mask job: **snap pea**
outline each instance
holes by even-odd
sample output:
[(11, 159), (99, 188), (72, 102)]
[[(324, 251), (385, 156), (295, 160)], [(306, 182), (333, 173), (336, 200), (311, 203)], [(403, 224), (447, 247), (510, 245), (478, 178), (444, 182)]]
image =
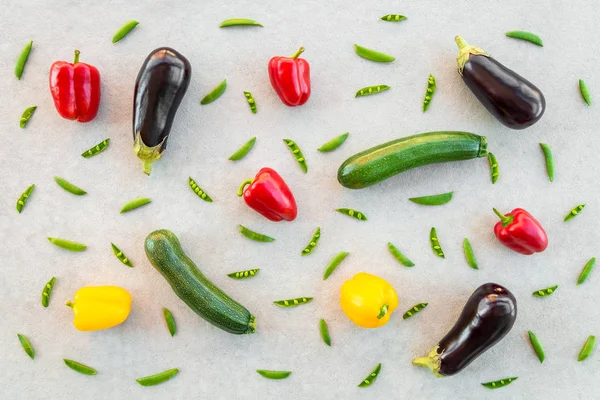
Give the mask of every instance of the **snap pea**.
[(113, 44), (116, 43), (122, 39), (136, 27), (139, 23), (140, 22), (133, 20), (131, 20), (126, 22), (123, 26), (121, 26), (113, 36), (112, 41)]
[(292, 153), (293, 154), (304, 173), (307, 173), (308, 169), (306, 162), (306, 161), (302, 152), (298, 146), (293, 140), (287, 139), (283, 139), (283, 141), (289, 148)]
[(429, 303), (418, 303), (412, 307), (402, 315), (404, 320), (409, 318), (413, 316), (415, 314), (419, 312), (425, 308), (428, 304)]
[(252, 113), (255, 114), (257, 113), (257, 106), (255, 101), (251, 93), (246, 91), (243, 91), (244, 95), (250, 108)]
[(407, 17), (402, 15), (396, 14), (387, 14), (389, 15), (385, 15), (379, 19), (389, 22), (398, 22), (407, 19)]
[(545, 353), (540, 341), (537, 337), (532, 331), (528, 331), (529, 338), (533, 348), (537, 356), (540, 361), (540, 363), (543, 363), (545, 359)]
[(15, 75), (19, 81), (21, 79), (25, 66), (32, 48), (33, 42), (34, 41), (29, 41), (23, 49), (20, 54), (16, 62), (14, 70)]
[(321, 336), (324, 343), (328, 345), (329, 346), (331, 346), (331, 340), (329, 332), (327, 323), (324, 319), (320, 319), (320, 322), (319, 327)]
[(503, 387), (508, 385), (514, 381), (518, 379), (518, 377), (509, 377), (511, 378), (506, 378), (499, 380), (490, 382), (482, 383), (483, 386), (490, 389), (495, 389)]
[(583, 361), (589, 357), (594, 349), (595, 345), (595, 336), (591, 335), (592, 336), (589, 336), (580, 352), (579, 356), (578, 357), (578, 361)]
[(356, 54), (363, 58), (376, 62), (392, 62), (396, 59), (393, 56), (383, 53), (354, 44)]
[(172, 337), (176, 334), (177, 326), (176, 328), (176, 323), (172, 314), (167, 308), (163, 308), (163, 313), (166, 324), (170, 334)]
[(320, 238), (320, 227), (318, 227), (309, 243), (303, 250), (301, 253), (302, 257), (303, 256), (310, 254), (317, 245)]
[(445, 256), (438, 239), (437, 234), (435, 227), (432, 227), (430, 233), (430, 238), (431, 246), (434, 252), (438, 257), (445, 258)]
[(442, 205), (447, 203), (451, 200), (453, 196), (453, 192), (448, 192), (446, 193), (417, 197), (409, 198), (409, 200), (417, 204), (431, 206)]
[(492, 184), (495, 184), (498, 179), (499, 175), (499, 168), (498, 163), (496, 157), (493, 153), (489, 152), (488, 153), (488, 159), (490, 167)]
[(580, 213), (585, 206), (585, 204), (580, 204), (574, 208), (565, 216), (564, 220), (565, 222), (573, 218)]
[(336, 149), (344, 143), (349, 135), (349, 132), (348, 132), (338, 136), (327, 142), (317, 149), (320, 152), (330, 152)]
[(387, 245), (390, 252), (394, 257), (396, 260), (402, 264), (407, 267), (411, 267), (415, 265), (412, 261), (402, 254), (399, 249), (390, 242), (389, 241)]
[(195, 180), (190, 177), (188, 177), (189, 181), (189, 185), (190, 187), (198, 197), (207, 202), (213, 202), (212, 198), (204, 191), (199, 187), (195, 181)]
[(255, 241), (264, 242), (273, 242), (275, 239), (266, 235), (253, 231), (241, 225), (238, 225), (238, 229), (241, 234), (247, 238)]
[(87, 375), (95, 375), (98, 373), (95, 369), (88, 366), (72, 360), (67, 359), (63, 359), (64, 363), (70, 368), (77, 372)]
[(154, 375), (149, 376), (136, 379), (139, 384), (143, 386), (152, 386), (160, 384), (172, 378), (177, 375), (179, 371), (177, 367), (173, 369), (170, 369), (159, 373)]
[(263, 27), (263, 25), (256, 21), (250, 19), (242, 18), (230, 18), (232, 19), (227, 19), (222, 22), (221, 23), (219, 27), (221, 28), (235, 26), (256, 26)]
[(538, 297), (545, 297), (550, 295), (555, 292), (555, 291), (558, 287), (558, 285), (556, 285), (546, 288), (537, 290), (532, 293), (533, 296)]
[(225, 78), (223, 81), (219, 83), (216, 87), (205, 96), (200, 102), (201, 105), (205, 105), (210, 103), (214, 101), (220, 97), (225, 91), (227, 87), (227, 83)]
[(253, 137), (247, 142), (243, 145), (234, 153), (229, 157), (229, 160), (236, 161), (241, 159), (245, 157), (250, 151), (254, 146), (256, 141), (256, 137)]
[(25, 128), (27, 123), (34, 113), (37, 108), (37, 106), (33, 106), (28, 108), (22, 113), (22, 115), (20, 119), (20, 124), (19, 124), (21, 128)]
[(52, 277), (45, 285), (42, 292), (41, 298), (41, 302), (43, 307), (48, 307), (49, 303), (50, 296), (56, 281), (56, 277)]
[(105, 150), (108, 146), (110, 141), (110, 138), (108, 138), (103, 141), (99, 143), (91, 148), (85, 151), (80, 155), (85, 158), (89, 158), (100, 153)]
[(579, 276), (576, 285), (579, 285), (585, 282), (592, 271), (595, 265), (596, 260), (594, 256), (587, 262)]
[(345, 208), (337, 208), (336, 211), (354, 218), (360, 220), (365, 220), (366, 222), (367, 218), (366, 215), (365, 215), (359, 211), (353, 209)]
[(357, 91), (355, 97), (362, 97), (371, 95), (379, 93), (390, 89), (390, 86), (386, 85), (377, 85), (375, 86), (370, 86), (362, 88)]
[(33, 348), (26, 336), (22, 334), (17, 334), (19, 340), (23, 348), (23, 349), (30, 358), (33, 359), (35, 358), (35, 353)]
[(468, 239), (469, 238), (465, 238), (463, 242), (463, 247), (465, 255), (465, 257), (469, 266), (474, 269), (479, 269), (478, 266), (472, 247)]
[(313, 297), (299, 297), (301, 298), (297, 298), (285, 300), (279, 300), (272, 302), (276, 305), (283, 308), (290, 308), (294, 307), (311, 302), (313, 299)]
[(112, 243), (111, 242), (111, 247), (114, 254), (123, 264), (129, 267), (133, 267), (133, 265), (130, 260), (117, 246)]
[(349, 252), (340, 252), (330, 261), (324, 272), (323, 280), (326, 280), (349, 254)]
[(430, 74), (428, 79), (428, 83), (426, 91), (423, 102), (423, 112), (427, 111), (431, 101), (436, 89), (436, 81), (434, 77)]
[(124, 205), (123, 206), (120, 212), (122, 214), (150, 203), (152, 199), (148, 198), (137, 198), (128, 202)]
[(580, 79), (579, 82), (579, 86), (582, 97), (588, 106), (591, 106), (591, 98), (588, 87), (584, 81)]
[(288, 377), (292, 372), (293, 371), (284, 371), (262, 370), (256, 370), (257, 373), (266, 378), (271, 379), (284, 379)]
[(547, 144), (541, 143), (540, 142), (540, 146), (543, 152), (545, 157), (547, 173), (550, 181), (553, 182), (555, 174), (554, 165), (553, 155), (551, 150), (549, 146)]
[(64, 179), (60, 177), (55, 176), (54, 179), (57, 184), (62, 188), (67, 191), (75, 195), (81, 196), (86, 194), (88, 193), (84, 190), (72, 184)]
[(87, 245), (76, 242), (71, 241), (58, 238), (48, 237), (47, 239), (53, 244), (64, 249), (74, 252), (80, 252), (84, 251), (87, 247)]
[(543, 43), (541, 38), (538, 36), (530, 32), (522, 31), (510, 31), (506, 33), (506, 36), (509, 37), (523, 40), (528, 41), (537, 45), (543, 47)]
[(227, 274), (227, 276), (232, 278), (235, 279), (244, 279), (252, 277), (256, 275), (260, 270), (259, 268), (255, 269), (240, 271)]
[(25, 190), (19, 198), (16, 204), (16, 208), (19, 214), (20, 213), (21, 213), (25, 206), (28, 200), (35, 188), (35, 184), (32, 184)]
[(382, 364), (380, 362), (375, 368), (358, 386), (358, 387), (362, 388), (370, 386), (376, 379), (380, 373)]

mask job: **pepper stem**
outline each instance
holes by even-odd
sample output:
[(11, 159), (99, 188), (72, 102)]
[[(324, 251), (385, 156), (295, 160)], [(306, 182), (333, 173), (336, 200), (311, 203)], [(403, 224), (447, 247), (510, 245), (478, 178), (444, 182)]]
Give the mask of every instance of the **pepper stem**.
[(241, 184), (237, 192), (237, 195), (241, 197), (243, 194), (245, 187), (250, 184), (255, 180), (253, 179), (245, 179)]
[(76, 49), (74, 53), (74, 64), (78, 63), (79, 62), (80, 52), (80, 51)]
[(499, 212), (497, 209), (493, 208), (493, 210), (499, 218), (500, 218), (502, 222), (502, 226), (505, 227), (514, 221), (514, 217), (510, 216), (506, 216)]
[(304, 47), (300, 47), (297, 52), (292, 55), (291, 58), (295, 59), (299, 57), (304, 51), (305, 50)]
[(460, 36), (456, 36), (455, 39), (455, 41), (458, 46), (459, 50), (463, 50), (462, 49), (467, 47), (468, 45), (468, 43)]
[(71, 308), (73, 308), (74, 304), (69, 300), (64, 304), (67, 306)]
[(379, 319), (383, 318), (388, 312), (388, 308), (389, 306), (388, 304), (385, 304), (380, 308), (380, 312), (378, 316), (376, 317)]

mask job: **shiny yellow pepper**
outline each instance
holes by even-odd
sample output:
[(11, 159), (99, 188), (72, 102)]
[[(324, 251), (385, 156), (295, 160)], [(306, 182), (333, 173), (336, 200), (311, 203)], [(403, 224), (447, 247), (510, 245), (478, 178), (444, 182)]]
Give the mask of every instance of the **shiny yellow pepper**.
[(389, 320), (391, 313), (398, 307), (398, 298), (396, 292), (392, 286), (383, 279), (374, 275), (363, 272), (359, 272), (352, 279), (348, 280), (342, 285), (340, 302), (342, 309), (349, 319), (357, 325), (366, 328), (376, 328), (385, 325)]
[(107, 329), (120, 324), (126, 320), (130, 312), (132, 299), (129, 293), (125, 289), (115, 286), (90, 286), (81, 288), (75, 293), (73, 302), (69, 301), (65, 304), (73, 309), (74, 317), (74, 324), (75, 328), (81, 331), (89, 331)]

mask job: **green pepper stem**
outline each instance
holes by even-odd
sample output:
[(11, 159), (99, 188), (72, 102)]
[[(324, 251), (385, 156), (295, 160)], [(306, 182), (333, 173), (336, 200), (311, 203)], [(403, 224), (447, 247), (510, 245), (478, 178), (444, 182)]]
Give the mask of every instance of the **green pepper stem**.
[(237, 195), (241, 197), (243, 194), (245, 187), (250, 184), (255, 180), (253, 179), (245, 179), (241, 184), (237, 192)]
[(493, 208), (493, 210), (496, 214), (501, 220), (503, 228), (504, 227), (505, 227), (514, 221), (514, 217), (510, 216), (506, 216), (499, 212), (497, 209)]
[(297, 52), (292, 55), (291, 58), (295, 59), (299, 57), (304, 51), (305, 50), (304, 47), (300, 47)]
[(64, 304), (67, 306), (71, 308), (73, 308), (74, 304), (69, 300)]
[(455, 41), (458, 46), (459, 50), (463, 50), (462, 49), (467, 47), (468, 45), (468, 43), (460, 36), (456, 36), (455, 39)]
[(379, 319), (383, 318), (388, 312), (388, 308), (389, 306), (388, 304), (384, 304), (380, 309), (380, 314), (376, 317)]
[(78, 63), (79, 62), (80, 52), (80, 51), (76, 49), (74, 53), (74, 64)]

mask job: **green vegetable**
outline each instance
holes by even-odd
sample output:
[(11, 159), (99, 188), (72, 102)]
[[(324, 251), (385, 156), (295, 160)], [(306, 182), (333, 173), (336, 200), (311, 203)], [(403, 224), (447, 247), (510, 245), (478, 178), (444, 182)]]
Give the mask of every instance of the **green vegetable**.
[(21, 128), (25, 128), (27, 123), (34, 113), (37, 108), (37, 106), (33, 106), (28, 108), (22, 113), (22, 115), (20, 119), (20, 126)]
[(285, 300), (279, 300), (272, 302), (275, 304), (280, 307), (285, 308), (290, 308), (294, 307), (311, 302), (313, 299), (313, 297), (299, 297), (301, 298), (297, 298)]
[(16, 208), (19, 214), (20, 213), (21, 213), (25, 206), (28, 200), (35, 188), (35, 184), (32, 184), (27, 188), (19, 198), (16, 204)]
[(26, 336), (21, 334), (17, 334), (19, 340), (24, 350), (29, 357), (33, 360), (35, 357), (35, 353), (33, 348)]
[(76, 195), (80, 196), (88, 193), (84, 190), (72, 184), (64, 179), (60, 177), (55, 176), (54, 179), (57, 184), (65, 190), (75, 195)]
[(340, 252), (330, 261), (324, 272), (323, 280), (326, 280), (349, 254), (349, 252)]
[(67, 359), (63, 359), (64, 363), (70, 368), (82, 374), (89, 375), (96, 375), (97, 371), (94, 369), (90, 367), (75, 361)]
[(221, 28), (235, 26), (256, 26), (263, 27), (263, 25), (258, 22), (255, 21), (250, 19), (240, 18), (233, 18), (231, 19), (227, 19), (222, 22), (219, 27)]
[(595, 345), (595, 336), (591, 335), (592, 336), (589, 336), (580, 352), (579, 356), (578, 357), (578, 361), (583, 361), (589, 357), (594, 349)]
[(246, 91), (243, 92), (248, 103), (252, 113), (255, 114), (257, 113), (257, 106), (255, 101), (251, 93)]
[(41, 302), (43, 307), (48, 307), (49, 303), (50, 295), (54, 286), (56, 281), (56, 277), (52, 277), (45, 285), (42, 292), (41, 298)]
[(388, 242), (388, 248), (390, 252), (394, 257), (396, 260), (402, 264), (407, 267), (411, 267), (415, 265), (412, 261), (402, 254), (399, 249), (390, 242)]
[(262, 376), (269, 379), (284, 379), (288, 377), (292, 372), (290, 371), (283, 371), (263, 370), (256, 370), (257, 374), (258, 373)]
[(303, 256), (310, 254), (314, 249), (317, 245), (320, 238), (320, 227), (318, 227), (309, 243), (303, 250), (301, 254)]
[(108, 146), (110, 141), (110, 138), (108, 138), (103, 141), (99, 143), (91, 148), (85, 151), (80, 155), (85, 158), (89, 158), (100, 153), (105, 150)]
[(370, 386), (376, 379), (379, 374), (381, 370), (381, 363), (379, 363), (375, 368), (358, 386), (358, 387), (362, 388)]
[(565, 222), (573, 218), (580, 213), (585, 206), (585, 204), (580, 204), (571, 210), (564, 218), (564, 220)]
[(150, 203), (152, 199), (148, 198), (137, 198), (128, 202), (124, 205), (123, 206), (120, 212), (122, 214)]
[(246, 270), (237, 272), (234, 272), (226, 275), (234, 279), (244, 279), (252, 277), (256, 275), (256, 274), (261, 270), (257, 268), (257, 269)]
[(419, 197), (409, 198), (409, 200), (417, 204), (431, 206), (442, 205), (447, 203), (451, 200), (453, 196), (453, 192), (449, 192), (445, 193), (439, 194)]
[(241, 225), (238, 225), (238, 229), (241, 234), (247, 238), (255, 241), (264, 242), (273, 242), (275, 239), (271, 237), (251, 230)]
[(431, 101), (436, 89), (436, 81), (434, 77), (430, 73), (428, 80), (428, 84), (424, 98), (423, 105), (423, 112), (427, 111)]
[(591, 106), (591, 98), (588, 87), (584, 81), (580, 79), (579, 82), (579, 86), (582, 97), (588, 106)]
[(114, 255), (125, 265), (129, 267), (133, 267), (133, 265), (130, 260), (117, 246), (112, 243), (111, 244), (111, 245)]
[(239, 149), (229, 157), (229, 160), (236, 161), (241, 159), (245, 157), (250, 151), (254, 146), (256, 141), (256, 137), (253, 137), (247, 142)]
[(404, 320), (409, 318), (413, 316), (415, 314), (419, 312), (425, 308), (428, 304), (429, 303), (418, 303), (412, 307), (402, 315)]
[(338, 180), (343, 187), (358, 189), (370, 186), (409, 169), (434, 163), (470, 159), (487, 155), (487, 142), (485, 137), (465, 132), (428, 132), (391, 141), (361, 152), (347, 159), (340, 167), (338, 171)]
[(162, 383), (172, 378), (177, 375), (179, 371), (177, 367), (173, 369), (170, 369), (159, 373), (154, 375), (149, 376), (136, 379), (139, 384), (143, 386), (154, 386)]
[(594, 256), (587, 262), (579, 276), (576, 284), (579, 285), (585, 282), (592, 271), (595, 265), (596, 260)]
[(533, 348), (536, 354), (540, 361), (540, 363), (543, 363), (545, 359), (545, 353), (541, 344), (541, 343), (537, 337), (532, 331), (528, 331), (529, 338)]
[(163, 308), (163, 312), (164, 318), (168, 328), (169, 332), (173, 338), (174, 334), (175, 335), (177, 329), (176, 327), (176, 323), (172, 314), (167, 308)]
[(465, 238), (463, 242), (463, 247), (466, 259), (469, 266), (474, 269), (479, 269), (478, 266), (472, 247), (468, 239), (469, 238)]
[(445, 256), (438, 239), (437, 234), (435, 227), (432, 227), (430, 233), (430, 238), (431, 246), (434, 252), (438, 257), (445, 258)]
[(550, 181), (553, 182), (555, 174), (554, 167), (554, 163), (552, 151), (548, 145), (543, 143), (540, 143), (540, 145), (545, 157), (547, 171)]
[(354, 218), (360, 220), (365, 220), (366, 222), (367, 218), (366, 215), (365, 215), (359, 211), (353, 209), (345, 208), (337, 208), (336, 211)]
[(33, 42), (34, 41), (30, 41), (23, 49), (20, 54), (16, 62), (14, 70), (15, 75), (19, 81), (21, 79), (25, 66), (32, 48)]
[(306, 161), (302, 152), (298, 146), (293, 140), (287, 139), (283, 139), (283, 141), (289, 148), (292, 153), (293, 154), (304, 173), (307, 173), (308, 169), (306, 162)]
[(389, 14), (379, 18), (382, 20), (389, 22), (398, 22), (407, 19), (405, 16), (397, 14)]
[(495, 389), (503, 387), (508, 385), (517, 379), (519, 378), (517, 377), (512, 377), (510, 378), (505, 378), (500, 380), (484, 383), (482, 383), (483, 386), (490, 389)]
[(327, 142), (317, 149), (318, 151), (323, 152), (330, 152), (336, 149), (344, 143), (349, 135), (349, 133), (348, 132), (338, 136)]
[(500, 171), (499, 173), (499, 168), (498, 163), (496, 157), (493, 153), (489, 152), (488, 153), (488, 159), (490, 167), (492, 184), (495, 184), (499, 177)]
[(227, 83), (225, 78), (223, 81), (219, 83), (216, 87), (203, 98), (200, 103), (201, 105), (205, 105), (210, 103), (214, 101), (220, 97), (225, 91), (227, 87)]
[(386, 85), (379, 85), (375, 86), (370, 86), (359, 89), (356, 93), (355, 97), (361, 97), (368, 96), (370, 95), (379, 93), (390, 89), (390, 86)]
[(540, 289), (533, 292), (532, 295), (536, 297), (545, 297), (551, 295), (558, 287), (558, 285), (554, 285), (554, 286), (543, 289)]
[(171, 232), (167, 230), (158, 230), (149, 234), (145, 241), (145, 249), (147, 257), (152, 264), (163, 276), (171, 286), (173, 290), (191, 309), (208, 322), (228, 332), (236, 334), (254, 333), (256, 328), (255, 317), (244, 307), (231, 298), (204, 276), (189, 257), (185, 254), (177, 237)]
[(212, 198), (198, 186), (194, 179), (190, 177), (188, 177), (189, 181), (189, 185), (190, 187), (198, 197), (207, 202), (213, 202)]
[(48, 237), (47, 239), (53, 244), (64, 249), (74, 252), (80, 252), (84, 251), (87, 247), (87, 245), (76, 242), (71, 241), (58, 238)]
[(114, 35), (112, 39), (112, 44), (116, 43), (122, 39), (130, 32), (139, 24), (139, 22), (134, 20), (130, 20), (125, 23), (122, 27), (120, 27)]
[(393, 56), (383, 53), (354, 44), (356, 54), (365, 59), (377, 62), (392, 62), (396, 59)]
[(523, 40), (528, 41), (537, 45), (543, 47), (542, 39), (538, 36), (532, 33), (523, 31), (511, 31), (506, 33), (506, 36), (509, 37)]
[(329, 346), (331, 346), (331, 340), (329, 332), (327, 323), (324, 319), (320, 319), (320, 322), (319, 327), (321, 336), (324, 343), (328, 345)]

